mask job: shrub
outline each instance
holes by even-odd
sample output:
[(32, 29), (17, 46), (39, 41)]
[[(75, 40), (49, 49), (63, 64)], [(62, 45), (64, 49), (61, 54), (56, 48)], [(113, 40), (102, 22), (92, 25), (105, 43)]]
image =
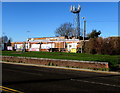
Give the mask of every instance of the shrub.
[(120, 53), (120, 37), (112, 37), (104, 38), (100, 37), (98, 38), (93, 38), (89, 39), (89, 41), (85, 43), (84, 50), (85, 53), (96, 54), (104, 54), (115, 55), (119, 55)]

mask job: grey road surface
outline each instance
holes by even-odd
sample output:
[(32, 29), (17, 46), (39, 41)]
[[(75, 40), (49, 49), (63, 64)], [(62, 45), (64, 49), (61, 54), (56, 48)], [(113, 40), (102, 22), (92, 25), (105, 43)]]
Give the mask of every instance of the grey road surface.
[(2, 63), (2, 68), (3, 86), (6, 87), (7, 87), (24, 92), (25, 93), (120, 93), (120, 75), (106, 74), (97, 73), (93, 72), (76, 71), (70, 70), (60, 69), (48, 68), (44, 67), (28, 66), (18, 65), (12, 64), (8, 64)]

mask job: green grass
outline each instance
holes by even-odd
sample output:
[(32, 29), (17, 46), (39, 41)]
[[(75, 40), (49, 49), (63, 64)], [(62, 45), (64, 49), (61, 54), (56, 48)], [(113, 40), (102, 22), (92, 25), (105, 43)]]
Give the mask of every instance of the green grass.
[(120, 55), (97, 55), (87, 54), (81, 53), (83, 54), (79, 53), (70, 53), (56, 52), (23, 52), (9, 51), (2, 51), (2, 55), (5, 56), (16, 56), (31, 57), (44, 58), (59, 59), (75, 60), (90, 61), (95, 61), (110, 62), (116, 62), (120, 64)]
[(56, 52), (23, 52), (9, 51), (2, 51), (2, 55), (5, 56), (15, 56), (30, 57), (44, 58), (57, 59), (62, 59), (73, 60), (88, 61), (93, 61), (104, 62), (108, 62), (110, 67), (114, 67), (113, 68), (119, 65), (117, 64), (120, 64), (120, 55), (97, 55), (87, 54), (81, 53), (83, 54), (79, 53), (70, 53)]

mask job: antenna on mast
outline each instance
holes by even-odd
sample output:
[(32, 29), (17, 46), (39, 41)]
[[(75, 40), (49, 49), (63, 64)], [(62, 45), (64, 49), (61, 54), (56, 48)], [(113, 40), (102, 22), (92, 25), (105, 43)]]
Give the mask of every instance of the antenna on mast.
[(71, 4), (70, 9), (70, 11), (75, 14), (75, 26), (76, 26), (75, 30), (73, 34), (74, 34), (73, 37), (74, 35), (77, 39), (78, 36), (80, 36), (80, 24), (79, 13), (81, 9), (80, 5), (78, 3), (78, 7), (76, 9), (76, 6), (72, 6)]

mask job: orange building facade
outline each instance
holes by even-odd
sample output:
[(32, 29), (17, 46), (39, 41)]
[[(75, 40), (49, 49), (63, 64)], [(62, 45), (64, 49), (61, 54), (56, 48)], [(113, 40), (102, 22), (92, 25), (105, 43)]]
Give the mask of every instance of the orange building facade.
[(71, 51), (76, 52), (78, 51), (76, 50), (81, 48), (81, 40), (73, 38), (71, 39), (67, 39), (64, 37), (43, 37), (41, 38), (28, 38), (26, 42), (12, 42), (12, 47), (14, 47), (14, 50), (18, 51), (22, 51), (24, 49), (27, 51), (40, 51), (55, 52), (73, 52)]

